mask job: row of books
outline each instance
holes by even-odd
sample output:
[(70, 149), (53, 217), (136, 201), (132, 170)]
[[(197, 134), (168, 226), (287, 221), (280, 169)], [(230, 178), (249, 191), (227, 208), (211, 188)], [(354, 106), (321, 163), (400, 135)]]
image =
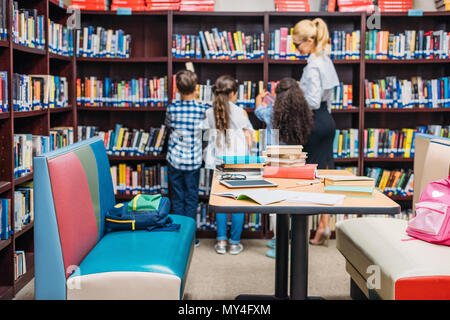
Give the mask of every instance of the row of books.
[(34, 203), (33, 198), (34, 192), (33, 187), (33, 183), (32, 181), (19, 186), (14, 193), (14, 232), (20, 231), (28, 225), (34, 221)]
[(49, 136), (43, 136), (28, 134), (14, 134), (13, 141), (14, 167), (14, 176), (17, 178), (24, 176), (33, 172), (33, 157), (58, 149), (73, 143), (74, 142), (73, 133), (73, 129), (70, 127), (57, 127), (50, 129)]
[(159, 106), (167, 105), (168, 101), (167, 90), (167, 77), (142, 78), (127, 80), (114, 80), (110, 78), (98, 79), (95, 77), (85, 77), (85, 79), (77, 78), (77, 105), (89, 107), (136, 107)]
[(311, 11), (309, 0), (275, 0), (275, 7), (276, 11), (283, 12), (307, 12)]
[(116, 124), (115, 128), (107, 131), (99, 131), (99, 127), (95, 126), (78, 126), (78, 142), (95, 136), (100, 136), (103, 140), (108, 154), (118, 156), (138, 156), (151, 155), (155, 156), (160, 155), (164, 147), (168, 129), (163, 125), (159, 128), (151, 128), (147, 130), (141, 129), (130, 129), (125, 127), (121, 124)]
[(381, 12), (405, 12), (412, 9), (412, 0), (378, 0), (377, 4)]
[(214, 11), (215, 0), (112, 0), (111, 6), (111, 10), (114, 11), (119, 10), (124, 8), (128, 8), (134, 11), (160, 11), (164, 10), (181, 11)]
[(57, 108), (66, 107), (68, 104), (68, 82), (66, 77), (47, 75), (23, 75), (14, 73), (12, 81), (13, 83), (13, 107), (14, 111), (26, 111), (41, 110), (47, 108)]
[(12, 36), (13, 42), (27, 47), (41, 49), (41, 50), (45, 49), (45, 19), (44, 15), (38, 15), (37, 9), (19, 9), (18, 1), (13, 1), (12, 6)]
[(66, 56), (73, 56), (73, 30), (70, 28), (60, 24), (54, 22), (49, 19), (48, 22), (48, 29), (49, 37), (48, 42), (49, 52), (55, 54)]
[(190, 35), (174, 34), (172, 40), (172, 53), (175, 58), (193, 58), (220, 59), (259, 59), (264, 57), (264, 32), (259, 33), (247, 34), (242, 31), (237, 31), (233, 33), (228, 31), (219, 31), (218, 28), (212, 28), (211, 31), (199, 31), (199, 35)]
[(160, 193), (167, 194), (168, 192), (168, 181), (167, 166), (162, 166), (159, 163), (153, 166), (149, 166), (144, 163), (137, 164), (134, 168), (124, 163), (121, 163), (116, 165), (111, 166), (111, 173), (113, 184), (115, 194), (128, 194), (132, 195), (141, 193), (146, 194)]
[(5, 71), (0, 71), (0, 113), (9, 111), (8, 104), (8, 83), (7, 72)]
[(11, 201), (12, 200), (4, 198), (0, 199), (0, 240), (5, 240), (9, 239), (9, 236), (12, 230), (11, 229)]
[(333, 158), (339, 159), (346, 158), (355, 158), (359, 156), (359, 129), (347, 129), (343, 130), (341, 129), (337, 129), (334, 136), (333, 145)]
[(8, 29), (7, 22), (7, 1), (9, 0), (0, 0), (0, 40), (7, 40)]
[(360, 30), (356, 30), (351, 32), (341, 31), (333, 31), (330, 35), (330, 39), (331, 49), (330, 58), (336, 60), (344, 59), (349, 60), (360, 60), (360, 41), (361, 43), (360, 34)]
[(17, 280), (27, 272), (26, 265), (26, 260), (25, 251), (21, 250), (17, 250), (15, 251), (14, 252), (14, 263), (15, 271), (14, 280)]
[(416, 132), (421, 132), (423, 129), (416, 129), (406, 128), (398, 130), (375, 128), (364, 129), (364, 157), (372, 158), (383, 157), (387, 157), (392, 158), (397, 157), (410, 158), (414, 157), (415, 150), (414, 145), (414, 140)]
[(296, 60), (305, 59), (308, 57), (301, 54), (296, 48), (293, 41), (293, 28), (283, 27), (275, 30), (269, 34), (269, 42), (268, 55), (270, 59), (281, 60)]
[(334, 87), (333, 92), (332, 103), (332, 109), (349, 109), (353, 107), (353, 85), (348, 85), (341, 83), (338, 86)]
[(366, 168), (366, 176), (373, 178), (375, 182), (375, 187), (385, 194), (389, 196), (410, 196), (413, 194), (414, 182), (414, 177), (413, 170), (410, 169), (405, 171), (404, 169), (394, 170), (390, 170), (379, 168)]
[(373, 81), (365, 80), (365, 104), (367, 108), (385, 109), (386, 108), (445, 108), (450, 107), (450, 77), (444, 77), (436, 79), (426, 80), (419, 76), (411, 78), (411, 80), (399, 79), (395, 76), (390, 76), (383, 79)]
[(72, 0), (71, 3), (71, 7), (80, 9), (81, 10), (99, 10), (104, 11), (109, 10), (110, 6), (109, 0)]
[(393, 33), (388, 31), (376, 30), (371, 30), (366, 32), (365, 55), (366, 59), (379, 59), (383, 60), (392, 59), (398, 60), (421, 59), (448, 59), (450, 52), (450, 33), (444, 30), (425, 31), (423, 30), (407, 30), (403, 33)]
[(131, 48), (131, 34), (126, 34), (122, 29), (116, 30), (108, 29), (98, 26), (97, 27), (91, 26), (76, 30), (76, 54), (78, 57), (101, 58), (130, 58)]
[(359, 171), (358, 167), (352, 166), (346, 166), (344, 167), (340, 166), (336, 166), (336, 170), (345, 170), (351, 173), (356, 176), (358, 175)]
[(211, 184), (214, 171), (203, 167), (201, 169), (200, 167), (199, 182), (199, 195), (210, 195), (211, 188)]

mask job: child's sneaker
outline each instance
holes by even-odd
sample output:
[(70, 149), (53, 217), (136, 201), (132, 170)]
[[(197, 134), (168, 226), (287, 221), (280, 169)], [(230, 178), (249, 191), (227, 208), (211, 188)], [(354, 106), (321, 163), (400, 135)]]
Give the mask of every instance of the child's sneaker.
[(239, 254), (243, 249), (243, 246), (240, 242), (239, 244), (231, 244), (230, 247), (229, 253), (235, 255)]
[(226, 252), (226, 244), (222, 244), (216, 243), (215, 245), (215, 249), (218, 254), (225, 254)]

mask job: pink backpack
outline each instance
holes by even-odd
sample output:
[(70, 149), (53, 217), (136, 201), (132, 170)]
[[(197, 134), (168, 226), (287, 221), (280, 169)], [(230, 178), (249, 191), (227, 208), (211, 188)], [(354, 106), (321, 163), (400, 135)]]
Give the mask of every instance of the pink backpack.
[(426, 186), (421, 195), (419, 201), (416, 205), (415, 213), (415, 217), (410, 220), (407, 227), (406, 232), (411, 236), (418, 239), (432, 243), (450, 246), (450, 175), (447, 179), (443, 179), (431, 182)]

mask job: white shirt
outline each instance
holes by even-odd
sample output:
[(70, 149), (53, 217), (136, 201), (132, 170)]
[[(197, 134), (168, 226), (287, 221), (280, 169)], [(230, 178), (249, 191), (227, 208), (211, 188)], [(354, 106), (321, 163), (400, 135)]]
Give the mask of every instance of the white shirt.
[[(205, 118), (202, 124), (202, 129), (208, 129), (208, 130), (205, 136), (208, 142), (207, 146), (204, 153), (205, 168), (211, 169), (215, 169), (215, 158), (222, 156), (241, 156), (248, 155), (249, 151), (245, 136), (243, 129), (254, 130), (249, 120), (245, 115), (243, 109), (230, 102), (229, 107), (230, 114), (229, 119), (230, 123), (227, 132), (227, 139), (226, 139), (223, 131), (216, 130), (214, 114), (213, 108), (208, 109), (205, 114)], [(219, 137), (218, 142), (217, 137)]]
[(300, 82), (300, 88), (304, 91), (305, 98), (311, 110), (319, 109), (322, 101), (327, 101), (328, 110), (331, 114), (331, 109), (334, 87), (339, 86), (339, 79), (334, 66), (330, 58), (324, 54), (317, 56), (315, 54), (311, 54), (307, 60), (307, 64), (303, 71), (303, 72)]

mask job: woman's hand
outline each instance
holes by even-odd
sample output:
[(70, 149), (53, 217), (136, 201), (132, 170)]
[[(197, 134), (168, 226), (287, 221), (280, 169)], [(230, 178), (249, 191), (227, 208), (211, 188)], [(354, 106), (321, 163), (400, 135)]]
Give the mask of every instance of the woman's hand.
[(255, 103), (256, 107), (260, 106), (267, 107), (267, 103), (266, 105), (263, 101), (263, 98), (269, 93), (265, 90), (259, 94), (255, 99)]

